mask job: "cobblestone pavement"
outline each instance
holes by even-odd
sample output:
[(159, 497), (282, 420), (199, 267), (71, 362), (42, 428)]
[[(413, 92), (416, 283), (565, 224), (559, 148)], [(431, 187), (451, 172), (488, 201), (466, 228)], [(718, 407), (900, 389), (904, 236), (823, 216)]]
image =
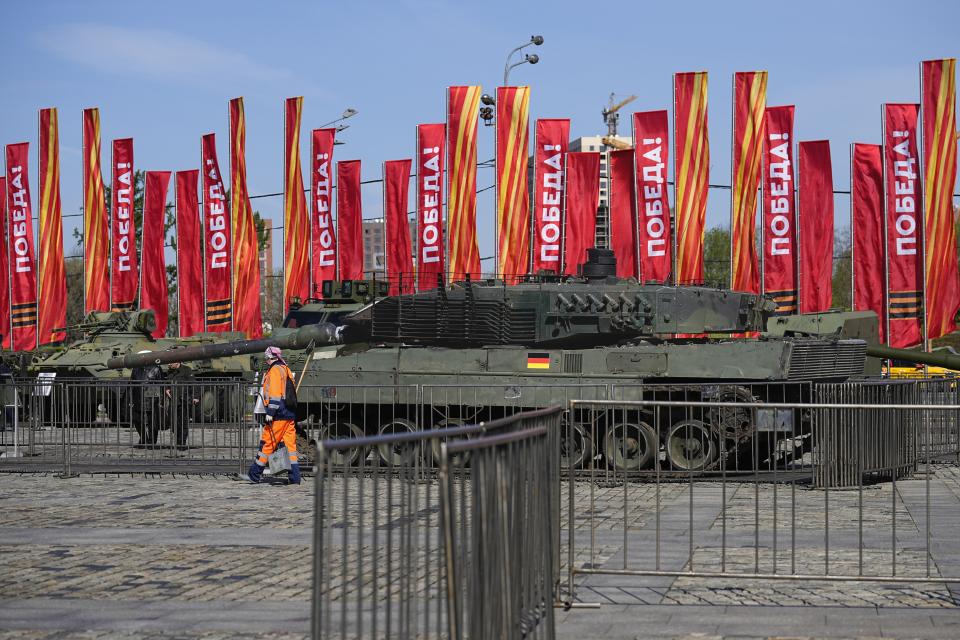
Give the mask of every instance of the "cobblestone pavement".
[[(41, 474), (0, 474), (0, 637), (23, 639), (77, 638), (205, 638), (305, 638), (309, 623), (312, 480), (299, 487), (243, 484), (221, 476), (159, 475), (83, 476), (67, 479)], [(592, 576), (579, 579), (578, 608), (556, 612), (560, 638), (883, 637), (918, 638), (960, 638), (960, 599), (941, 583), (895, 584)], [(704, 483), (693, 490), (694, 566), (703, 570), (719, 569), (721, 560), (729, 571), (771, 570), (775, 556), (780, 567), (813, 572), (823, 565), (824, 493), (797, 487), (793, 506), (790, 486), (727, 485), (726, 508), (721, 510), (717, 483)], [(653, 559), (651, 539), (660, 523), (662, 567), (683, 569), (688, 561), (690, 494), (685, 484), (627, 485), (627, 518), (623, 518), (624, 488), (575, 483), (575, 565), (612, 568), (641, 566)], [(857, 572), (857, 514), (862, 503), (869, 548), (863, 557), (866, 568), (887, 567), (891, 561), (891, 526), (896, 513), (898, 566), (905, 575), (924, 575), (926, 566), (922, 543), (925, 484), (922, 479), (898, 483), (898, 502), (894, 510), (890, 484), (871, 487), (862, 492), (830, 492), (830, 524), (837, 537), (830, 554), (835, 570)], [(960, 575), (960, 497), (960, 474), (955, 467), (939, 467), (931, 480), (931, 491), (939, 520), (933, 528), (933, 574)], [(721, 554), (719, 541), (726, 530), (727, 551)], [(796, 535), (791, 539), (790, 520), (797, 522)], [(627, 522), (627, 543), (624, 547), (623, 522)], [(753, 545), (755, 535), (762, 543), (758, 552)], [(780, 542), (774, 556), (773, 532)]]

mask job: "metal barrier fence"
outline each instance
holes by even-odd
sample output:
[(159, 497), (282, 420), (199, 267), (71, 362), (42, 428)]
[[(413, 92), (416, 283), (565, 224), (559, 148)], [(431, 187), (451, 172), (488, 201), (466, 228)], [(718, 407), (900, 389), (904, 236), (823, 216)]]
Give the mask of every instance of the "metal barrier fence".
[(4, 449), (0, 470), (54, 471), (69, 475), (79, 472), (156, 472), (168, 470), (208, 473), (237, 471), (253, 457), (258, 436), (251, 434), (253, 398), (239, 381), (144, 382), (121, 380), (90, 381), (86, 380), (31, 380), (13, 382), (6, 391), (10, 404), (5, 411), (4, 429), (0, 435), (0, 444)]
[[(929, 428), (922, 429), (918, 456), (921, 461), (934, 460), (949, 460), (960, 463), (960, 415), (955, 412), (932, 411), (924, 415), (924, 424), (929, 424)], [(960, 404), (960, 378), (941, 378), (917, 380), (918, 397), (915, 403), (935, 406)]]
[[(558, 465), (560, 406), (553, 409), (518, 414), (488, 423), (321, 442), (317, 464), (312, 619), (313, 638), (351, 637), (488, 638), (553, 637), (553, 607), (559, 538)], [(439, 451), (439, 466), (430, 461)]]
[[(735, 401), (711, 390), (630, 401), (572, 401), (569, 409), (597, 427), (593, 439), (626, 424), (629, 428), (586, 468), (567, 470), (566, 585), (571, 600), (577, 597), (577, 585), (595, 575), (666, 577), (913, 582), (958, 582), (960, 577), (956, 564), (944, 551), (943, 541), (955, 537), (957, 501), (934, 499), (938, 495), (950, 496), (949, 479), (936, 486), (929, 456), (920, 466), (923, 472), (915, 481), (905, 479), (918, 465), (917, 458), (938, 428), (953, 428), (960, 404), (886, 404), (890, 399), (903, 400), (915, 392), (897, 382), (806, 387), (815, 400), (769, 402)], [(720, 425), (733, 418), (754, 423), (744, 439), (735, 443)], [(662, 451), (650, 434), (657, 429), (663, 438)]]
[[(140, 382), (117, 379), (99, 381), (58, 379), (54, 380), (21, 380), (2, 386), (6, 406), (0, 418), (0, 471), (44, 471), (70, 475), (79, 472), (131, 472), (232, 473), (246, 471), (258, 446), (260, 428), (253, 413), (258, 384), (234, 380)], [(575, 398), (599, 399), (608, 398), (608, 385), (539, 386), (535, 385), (434, 385), (302, 385), (298, 391), (300, 414), (306, 418), (298, 423), (298, 450), (303, 468), (310, 469), (320, 440), (417, 431), (492, 420)], [(440, 452), (437, 447), (425, 462), (435, 465)], [(586, 455), (582, 448), (571, 453), (575, 463)], [(382, 456), (395, 456), (386, 446), (377, 452)]]

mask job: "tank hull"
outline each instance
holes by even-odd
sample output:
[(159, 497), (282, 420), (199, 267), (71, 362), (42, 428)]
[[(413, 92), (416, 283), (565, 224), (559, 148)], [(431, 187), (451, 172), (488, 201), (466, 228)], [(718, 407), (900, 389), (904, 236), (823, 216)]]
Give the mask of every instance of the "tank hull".
[[(495, 419), (516, 411), (568, 403), (570, 399), (612, 400), (737, 400), (749, 402), (801, 401), (809, 397), (810, 382), (843, 380), (863, 374), (865, 343), (859, 340), (736, 340), (686, 344), (672, 343), (586, 349), (531, 349), (514, 346), (455, 350), (441, 347), (378, 347), (358, 349), (356, 345), (319, 351), (293, 364), (299, 380), (300, 418), (317, 424), (327, 436), (375, 434), (422, 426), (433, 427)], [(628, 471), (651, 467), (658, 457), (677, 470), (745, 469), (778, 463), (770, 457), (784, 437), (799, 444), (810, 431), (803, 415), (777, 416), (742, 410), (739, 418), (704, 410), (662, 411), (641, 410), (582, 412), (566, 416), (566, 440), (580, 444), (568, 447), (567, 461), (572, 465), (609, 464)], [(761, 425), (777, 423), (772, 432), (762, 435)], [(738, 451), (749, 451), (747, 461)]]

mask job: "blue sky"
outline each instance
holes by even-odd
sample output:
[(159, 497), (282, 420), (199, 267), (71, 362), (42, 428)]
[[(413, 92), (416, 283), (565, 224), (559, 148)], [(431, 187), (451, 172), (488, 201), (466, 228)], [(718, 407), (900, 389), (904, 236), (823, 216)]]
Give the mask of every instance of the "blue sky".
[[(304, 130), (335, 119), (347, 106), (360, 111), (340, 137), (336, 159), (363, 159), (363, 179), (379, 178), (382, 160), (412, 156), (416, 123), (443, 121), (446, 85), (479, 83), (490, 93), (500, 83), (506, 54), (534, 34), (543, 34), (539, 65), (515, 68), (511, 81), (532, 86), (531, 117), (571, 117), (573, 137), (603, 132), (600, 112), (611, 92), (640, 96), (628, 109), (642, 110), (670, 107), (672, 72), (704, 69), (710, 72), (711, 183), (729, 184), (731, 75), (735, 70), (769, 70), (768, 104), (797, 104), (797, 137), (832, 141), (835, 188), (847, 189), (849, 142), (880, 142), (880, 103), (919, 100), (918, 64), (920, 60), (960, 55), (960, 3), (954, 2), (624, 2), (494, 2), (458, 3), (400, 0), (389, 2), (167, 2), (160, 3), (34, 2), (15, 12), (8, 2), (0, 27), (3, 69), (0, 109), (0, 143), (31, 141), (33, 190), (36, 203), (37, 109), (59, 107), (64, 215), (78, 214), (81, 206), (81, 109), (100, 106), (105, 156), (112, 138), (134, 136), (137, 169), (182, 169), (198, 167), (202, 133), (217, 132), (221, 166), (227, 167), (227, 104), (230, 97), (245, 96), (249, 188), (252, 195), (279, 192), (282, 185), (282, 101), (287, 96), (304, 95)], [(493, 255), (493, 196), (489, 190), (478, 199), (481, 255)], [(729, 190), (710, 190), (708, 225), (728, 225)], [(365, 216), (379, 214), (382, 195), (378, 184), (364, 189)], [(254, 206), (280, 225), (281, 198), (254, 199)], [(493, 156), (493, 128), (480, 128), (479, 160)], [(837, 196), (837, 226), (847, 225), (848, 199)], [(68, 254), (79, 217), (65, 218)], [(493, 169), (479, 169), (478, 188), (494, 183)]]

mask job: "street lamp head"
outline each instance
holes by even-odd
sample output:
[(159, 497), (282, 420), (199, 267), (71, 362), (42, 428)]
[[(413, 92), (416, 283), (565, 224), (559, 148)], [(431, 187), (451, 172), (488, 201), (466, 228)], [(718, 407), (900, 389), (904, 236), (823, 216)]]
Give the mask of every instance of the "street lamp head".
[(350, 125), (344, 124), (338, 124), (336, 128), (336, 132), (341, 132), (350, 127)]
[(537, 64), (539, 60), (539, 56), (535, 54), (526, 54), (525, 59), (528, 63), (533, 64)]
[(481, 102), (485, 105), (494, 106), (496, 102), (494, 98), (488, 94), (484, 93), (480, 98)]
[(531, 41), (534, 45), (538, 46), (544, 43), (544, 39), (542, 35), (533, 35), (535, 36), (531, 36)]
[(358, 112), (356, 109), (352, 108), (346, 108), (342, 114), (342, 118), (346, 119), (351, 117), (357, 114)]

